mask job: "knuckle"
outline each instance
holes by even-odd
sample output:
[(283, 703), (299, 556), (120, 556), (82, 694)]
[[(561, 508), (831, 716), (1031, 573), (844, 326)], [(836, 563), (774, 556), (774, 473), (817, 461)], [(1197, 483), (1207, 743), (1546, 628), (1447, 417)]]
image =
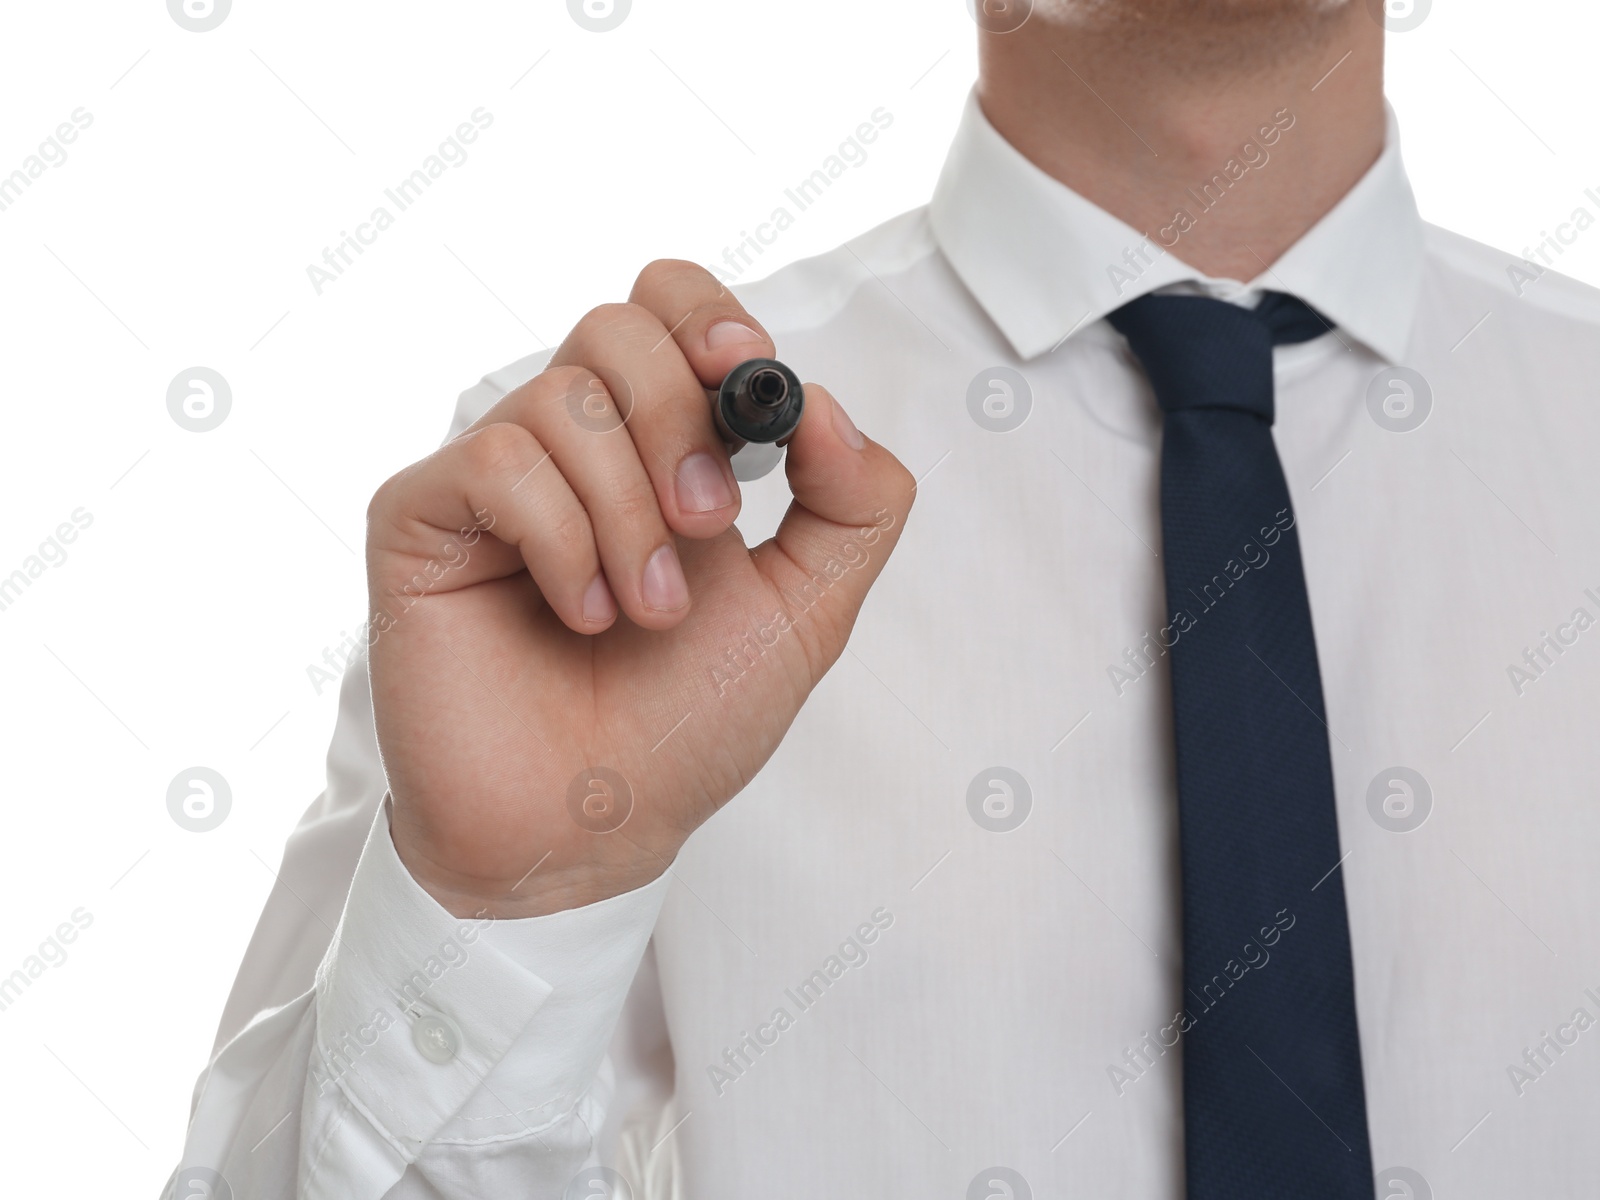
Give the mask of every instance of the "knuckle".
[(520, 473), (527, 469), (537, 444), (532, 435), (520, 426), (507, 422), (489, 424), (465, 439), (464, 448), (470, 470), (482, 477), (493, 478), (513, 472)]
[(704, 270), (696, 264), (685, 260), (666, 258), (652, 260), (640, 271), (635, 283), (635, 294), (644, 291), (657, 291), (679, 279), (699, 273)]
[(898, 484), (894, 495), (901, 499), (902, 514), (908, 514), (915, 503), (919, 489), (916, 476), (896, 458), (895, 462), (898, 469)]
[(611, 519), (617, 524), (630, 530), (648, 526), (665, 526), (655, 492), (646, 485), (621, 489), (608, 502)]
[(585, 366), (574, 364), (549, 368), (536, 379), (537, 386), (530, 386), (517, 399), (516, 411), (522, 423), (530, 426), (543, 415), (561, 410), (599, 413), (613, 406), (613, 398), (608, 387), (598, 373)]
[(551, 514), (544, 524), (544, 537), (554, 555), (562, 561), (574, 562), (593, 557), (593, 532), (587, 516), (580, 506), (568, 504), (562, 506)]
[(574, 364), (548, 367), (538, 378), (543, 382), (542, 390), (554, 395), (564, 396), (575, 388), (604, 390), (604, 384), (595, 372), (585, 366)]
[(648, 311), (636, 304), (624, 302), (613, 302), (600, 305), (592, 309), (581, 319), (575, 332), (584, 346), (593, 346), (599, 344), (620, 343), (624, 344), (649, 336), (657, 323)]
[(397, 506), (397, 496), (404, 486), (402, 480), (407, 471), (401, 471), (391, 476), (377, 487), (369, 500), (366, 511), (366, 518), (369, 525), (383, 521)]

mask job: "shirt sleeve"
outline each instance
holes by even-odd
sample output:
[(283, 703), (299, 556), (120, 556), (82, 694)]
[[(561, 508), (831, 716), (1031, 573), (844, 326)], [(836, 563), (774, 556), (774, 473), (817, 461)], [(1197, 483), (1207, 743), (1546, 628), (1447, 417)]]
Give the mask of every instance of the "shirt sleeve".
[[(439, 1195), (559, 1194), (596, 1151), (593, 1133), (605, 1119), (611, 1088), (600, 1076), (603, 1057), (662, 903), (667, 877), (585, 908), (515, 921), (464, 920), (451, 916), (411, 878), (394, 850), (383, 805), (354, 876), (348, 904), (314, 984), (315, 1035), (304, 1092), (301, 1143), (320, 1148), (314, 1161), (302, 1161), (300, 1194), (308, 1199), (380, 1195), (414, 1163)], [(528, 1189), (542, 1179), (546, 1191)]]
[[(635, 1029), (660, 1027), (659, 993), (646, 951), (669, 878), (583, 908), (524, 920), (464, 920), (452, 916), (416, 883), (394, 852), (363, 653), (347, 663), (325, 790), (295, 828), (223, 1015), (212, 1060), (197, 1083), (183, 1158), (167, 1191), (171, 1195), (411, 1200), (506, 1195), (559, 1198), (578, 1174), (608, 1163), (616, 1150), (619, 1098), (670, 1096), (670, 1056), (643, 1054)], [(460, 398), (449, 436), (455, 436), (501, 396), (540, 370), (548, 356), (536, 354), (486, 378)]]

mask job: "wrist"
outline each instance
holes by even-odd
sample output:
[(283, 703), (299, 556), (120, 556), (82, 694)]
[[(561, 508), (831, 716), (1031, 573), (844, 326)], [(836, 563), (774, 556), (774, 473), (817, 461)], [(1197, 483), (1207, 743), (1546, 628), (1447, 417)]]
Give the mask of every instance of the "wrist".
[(589, 863), (556, 864), (554, 851), (520, 877), (495, 877), (464, 871), (443, 863), (422, 840), (406, 836), (396, 822), (391, 822), (391, 837), (398, 858), (416, 884), (452, 916), (463, 919), (524, 919), (585, 907), (644, 886), (658, 878), (670, 865), (670, 858), (654, 858), (648, 863), (629, 866)]

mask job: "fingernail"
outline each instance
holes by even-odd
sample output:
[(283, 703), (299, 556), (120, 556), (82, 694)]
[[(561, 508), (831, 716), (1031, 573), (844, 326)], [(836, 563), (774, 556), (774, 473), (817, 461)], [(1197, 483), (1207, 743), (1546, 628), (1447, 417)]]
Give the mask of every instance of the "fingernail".
[(734, 320), (724, 320), (713, 324), (708, 329), (705, 336), (705, 343), (708, 350), (713, 350), (729, 345), (765, 342), (764, 334)]
[(732, 503), (733, 495), (720, 465), (710, 453), (702, 451), (687, 455), (681, 462), (676, 475), (677, 502), (681, 510), (688, 513), (703, 513), (718, 510)]
[(834, 399), (833, 410), (833, 422), (836, 432), (842, 441), (854, 450), (861, 450), (864, 446), (864, 438), (838, 401)]
[(680, 610), (689, 600), (686, 581), (678, 558), (670, 542), (661, 546), (648, 560), (643, 575), (642, 592), (645, 605), (653, 610), (667, 612)]
[(597, 574), (584, 593), (582, 604), (582, 616), (585, 621), (593, 623), (602, 623), (609, 620), (615, 614), (615, 602), (603, 573)]

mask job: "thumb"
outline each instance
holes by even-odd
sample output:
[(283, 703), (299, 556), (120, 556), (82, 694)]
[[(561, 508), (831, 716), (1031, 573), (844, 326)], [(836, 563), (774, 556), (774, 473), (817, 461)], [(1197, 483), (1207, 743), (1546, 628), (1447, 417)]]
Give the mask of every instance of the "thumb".
[(794, 500), (774, 536), (756, 551), (754, 562), (781, 594), (799, 628), (811, 627), (829, 666), (842, 650), (861, 605), (898, 540), (914, 498), (915, 478), (887, 449), (860, 434), (835, 398), (823, 387), (807, 383), (802, 418), (787, 448), (786, 472)]

